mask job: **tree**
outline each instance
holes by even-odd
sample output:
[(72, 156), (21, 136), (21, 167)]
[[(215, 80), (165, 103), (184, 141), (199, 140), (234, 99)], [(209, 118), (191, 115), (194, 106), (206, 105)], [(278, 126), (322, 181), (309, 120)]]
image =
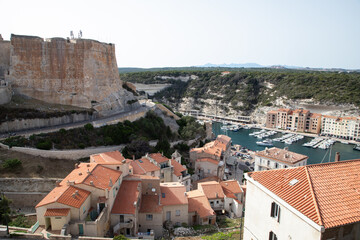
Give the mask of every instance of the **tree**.
[(0, 223), (6, 225), (7, 225), (7, 234), (9, 234), (8, 225), (11, 219), (10, 218), (11, 209), (10, 208), (11, 200), (10, 200), (3, 195), (1, 196), (0, 197)]

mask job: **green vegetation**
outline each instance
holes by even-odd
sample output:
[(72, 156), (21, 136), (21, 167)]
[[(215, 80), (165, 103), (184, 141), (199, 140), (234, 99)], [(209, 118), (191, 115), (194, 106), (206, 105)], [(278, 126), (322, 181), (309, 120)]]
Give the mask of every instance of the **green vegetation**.
[(20, 160), (16, 159), (9, 159), (5, 160), (3, 164), (2, 165), (2, 166), (5, 170), (12, 171), (16, 170), (22, 167), (22, 162)]
[(0, 205), (0, 224), (5, 225), (10, 222), (11, 219), (10, 218), (11, 209), (10, 208), (11, 200), (10, 200), (6, 197), (3, 195), (1, 196)]
[(240, 239), (240, 231), (236, 231), (234, 232), (228, 232), (226, 233), (220, 232), (207, 236), (203, 236), (202, 239), (209, 240), (236, 240)]
[(33, 222), (32, 222), (27, 218), (23, 215), (19, 215), (9, 223), (9, 226), (11, 226), (27, 228), (31, 227), (33, 224)]
[[(255, 106), (271, 106), (273, 102), (276, 98), (283, 97), (294, 100), (299, 99), (313, 99), (318, 102), (323, 103), (348, 104), (353, 104), (360, 107), (360, 100), (357, 96), (360, 91), (360, 73), (356, 72), (330, 72), (299, 70), (275, 69), (229, 69), (230, 73), (224, 76), (220, 73), (226, 69), (210, 69), (196, 70), (191, 68), (188, 70), (177, 70), (154, 72), (137, 72), (120, 74), (122, 79), (127, 81), (147, 84), (162, 83), (171, 83), (171, 86), (155, 94), (154, 98), (160, 100), (165, 99), (172, 106), (177, 106), (183, 97), (193, 97), (196, 103), (200, 103), (199, 99), (211, 99), (216, 100), (219, 105), (230, 103), (233, 110), (248, 112), (253, 110)], [(195, 75), (199, 78), (184, 82), (172, 79), (162, 79), (156, 76), (170, 76), (175, 77)]]
[(219, 228), (229, 228), (240, 227), (242, 219), (243, 218), (237, 218), (233, 219), (226, 217), (220, 217), (216, 219), (218, 224)]
[(204, 126), (196, 122), (196, 119), (190, 116), (183, 116), (181, 119), (177, 120), (177, 124), (179, 125), (179, 129), (178, 131), (181, 138), (186, 140), (193, 139), (198, 136), (200, 136), (204, 137), (205, 135), (205, 131)]
[(47, 150), (52, 148), (59, 149), (71, 149), (84, 148), (92, 146), (113, 145), (127, 144), (138, 139), (147, 142), (151, 140), (156, 140), (161, 139), (161, 145), (156, 148), (165, 152), (169, 149), (165, 143), (178, 137), (164, 124), (163, 119), (159, 117), (153, 112), (148, 112), (145, 117), (133, 122), (127, 121), (118, 123), (114, 125), (107, 125), (99, 128), (95, 128), (90, 124), (86, 124), (84, 127), (67, 130), (62, 129), (57, 132), (43, 134), (33, 135), (28, 139), (18, 136), (5, 139), (3, 143), (9, 146), (16, 146), (23, 147), (27, 146)]
[(121, 234), (116, 236), (112, 239), (115, 240), (128, 240), (128, 238), (123, 235), (122, 236)]

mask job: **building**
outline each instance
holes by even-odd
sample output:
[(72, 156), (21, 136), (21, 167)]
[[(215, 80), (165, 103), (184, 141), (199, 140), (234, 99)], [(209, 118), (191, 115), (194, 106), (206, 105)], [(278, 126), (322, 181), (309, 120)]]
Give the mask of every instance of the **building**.
[(359, 195), (360, 187), (359, 182), (360, 160), (349, 160), (339, 162), (302, 166), (294, 168), (282, 169), (249, 173), (245, 174), (247, 182), (244, 229), (244, 240), (259, 239), (316, 239), (320, 240), (327, 239), (360, 239), (360, 200)]
[[(183, 184), (183, 175), (185, 171), (180, 163), (182, 157), (175, 153), (172, 159), (168, 159), (159, 154), (152, 154), (137, 160), (125, 159), (119, 151), (104, 153), (91, 155), (89, 163), (76, 164), (75, 169), (71, 172), (36, 206), (36, 212), (40, 227), (45, 231), (52, 234), (70, 235), (81, 235), (99, 237), (122, 234), (128, 237), (136, 237), (144, 239), (152, 239), (163, 236), (163, 226), (175, 226), (199, 224), (215, 224), (216, 215), (214, 210), (223, 212), (227, 211), (237, 217), (240, 210), (236, 208), (241, 205), (243, 200), (243, 191), (235, 181), (217, 182), (205, 182), (199, 183), (199, 190), (188, 192), (188, 185)], [(161, 169), (168, 169), (173, 174), (168, 177), (172, 182), (162, 182), (165, 177), (161, 178)], [(161, 168), (163, 163), (170, 164)]]
[(339, 117), (324, 115), (322, 118), (322, 129), (321, 134), (327, 136), (335, 137), (350, 140), (359, 140), (360, 138), (360, 117)]
[(302, 109), (296, 109), (294, 110), (281, 108), (277, 110), (268, 111), (266, 119), (266, 128), (273, 128), (290, 130), (300, 132), (305, 132), (319, 134), (321, 129), (321, 114), (312, 113), (308, 110)]
[(190, 161), (195, 167), (195, 172), (198, 179), (200, 179), (212, 176), (217, 176), (221, 179), (223, 179), (225, 168), (225, 164), (227, 160), (231, 155), (230, 146), (231, 148), (231, 138), (227, 136), (223, 135), (218, 135), (215, 141), (205, 144), (205, 146), (200, 148), (194, 148), (190, 150)]
[(256, 152), (255, 157), (255, 171), (259, 171), (275, 169), (295, 167), (299, 166), (303, 166), (307, 165), (308, 156), (289, 151), (287, 148), (281, 149), (274, 147), (269, 149), (267, 148), (262, 151)]

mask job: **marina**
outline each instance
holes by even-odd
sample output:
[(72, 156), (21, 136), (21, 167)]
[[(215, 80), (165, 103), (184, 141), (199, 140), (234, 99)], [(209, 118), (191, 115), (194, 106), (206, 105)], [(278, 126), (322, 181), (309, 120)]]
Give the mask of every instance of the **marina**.
[[(227, 135), (232, 138), (233, 144), (238, 144), (252, 151), (261, 151), (265, 149), (265, 147), (272, 147), (270, 144), (269, 146), (263, 145), (259, 145), (256, 143), (267, 139), (271, 140), (274, 147), (282, 148), (287, 147), (291, 151), (309, 156), (308, 164), (314, 164), (324, 162), (329, 162), (329, 156), (331, 161), (334, 161), (335, 152), (340, 152), (340, 160), (360, 159), (360, 152), (355, 149), (356, 145), (350, 144), (344, 144), (339, 141), (335, 141), (330, 139), (320, 138), (314, 138), (301, 135), (297, 133), (284, 133), (273, 131), (276, 133), (270, 136), (264, 137), (264, 139), (257, 138), (257, 135), (266, 134), (271, 131), (260, 129), (247, 129), (243, 127), (237, 131), (234, 131), (221, 129), (223, 123), (213, 122), (213, 131), (216, 136), (220, 134)], [(299, 139), (293, 142), (294, 137)], [(291, 140), (291, 144), (290, 141), (286, 144), (286, 140)], [(360, 149), (360, 144), (358, 148)], [(295, 137), (300, 136), (302, 137)]]

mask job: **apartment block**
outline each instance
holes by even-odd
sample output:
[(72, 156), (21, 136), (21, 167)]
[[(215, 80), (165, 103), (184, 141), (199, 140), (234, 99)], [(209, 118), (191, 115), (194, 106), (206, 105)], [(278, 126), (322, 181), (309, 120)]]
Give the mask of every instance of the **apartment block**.
[(322, 129), (321, 134), (327, 136), (335, 137), (350, 140), (360, 140), (360, 117), (339, 117), (324, 115), (322, 118)]
[(269, 111), (267, 114), (266, 123), (266, 127), (269, 128), (285, 129), (290, 130), (301, 132), (307, 132), (316, 134), (320, 133), (321, 127), (321, 114), (312, 113), (308, 110), (302, 109), (298, 109), (294, 110), (281, 108), (281, 109)]

